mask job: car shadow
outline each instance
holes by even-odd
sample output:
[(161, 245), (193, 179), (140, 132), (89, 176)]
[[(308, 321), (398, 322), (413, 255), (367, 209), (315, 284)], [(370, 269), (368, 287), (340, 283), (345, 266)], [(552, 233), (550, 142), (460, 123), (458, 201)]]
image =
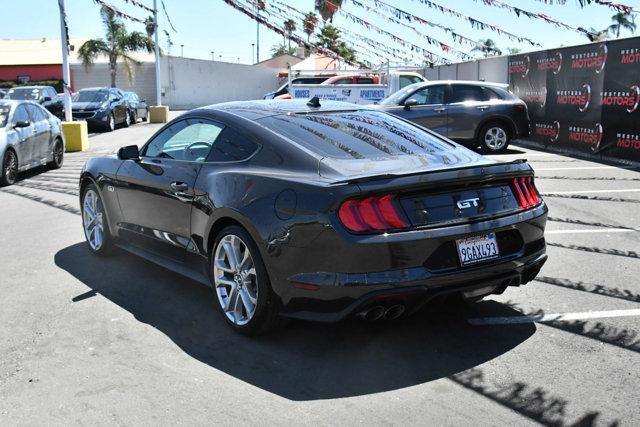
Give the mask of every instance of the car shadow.
[[(257, 387), (291, 400), (302, 401), (364, 395), (408, 387), (453, 375), (481, 364), (513, 349), (535, 332), (535, 324), (514, 325), (497, 333), (495, 328), (470, 326), (464, 318), (473, 314), (447, 309), (427, 310), (403, 321), (371, 324), (356, 320), (345, 321), (337, 324), (323, 324), (296, 321), (267, 336), (248, 338), (233, 332), (224, 322), (210, 289), (136, 257), (120, 254), (107, 258), (99, 258), (90, 253), (84, 242), (61, 249), (55, 256), (56, 265), (84, 283), (90, 289), (72, 298), (71, 304), (80, 304), (85, 300), (99, 294), (131, 313), (139, 321), (150, 325), (162, 332), (190, 356), (214, 368)], [(490, 301), (480, 304), (482, 315), (519, 315), (517, 311), (505, 305)]]

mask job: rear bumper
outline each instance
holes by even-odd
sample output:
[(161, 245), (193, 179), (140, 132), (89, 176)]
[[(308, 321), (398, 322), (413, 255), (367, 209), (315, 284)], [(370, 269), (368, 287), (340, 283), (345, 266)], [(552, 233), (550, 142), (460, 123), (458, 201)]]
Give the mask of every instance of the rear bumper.
[[(331, 242), (319, 236), (311, 247), (293, 249), (283, 250), (279, 256), (287, 260), (288, 272), (297, 269), (296, 273), (272, 277), (272, 284), (282, 303), (282, 314), (289, 317), (328, 322), (338, 321), (362, 310), (380, 298), (410, 307), (419, 306), (438, 295), (493, 286), (498, 293), (508, 286), (517, 286), (533, 279), (546, 260), (544, 233), (547, 209), (543, 205), (524, 213), (472, 224), (467, 224), (411, 234), (405, 233), (392, 234), (349, 243), (339, 249), (335, 241)], [(455, 245), (456, 239), (489, 231), (496, 233), (501, 254), (500, 258), (472, 266), (461, 267)], [(328, 252), (328, 246), (336, 249)]]

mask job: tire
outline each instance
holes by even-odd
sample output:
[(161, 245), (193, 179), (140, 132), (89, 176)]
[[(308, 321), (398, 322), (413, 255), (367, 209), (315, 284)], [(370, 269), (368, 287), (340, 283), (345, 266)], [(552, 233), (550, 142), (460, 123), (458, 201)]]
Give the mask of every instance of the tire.
[(131, 116), (128, 110), (125, 115), (125, 119), (123, 125), (125, 128), (130, 126), (131, 124)]
[(0, 171), (0, 186), (8, 186), (13, 184), (16, 182), (18, 174), (18, 159), (16, 153), (11, 149), (7, 149), (1, 164), (2, 168)]
[(53, 160), (46, 165), (50, 169), (58, 169), (62, 167), (64, 160), (64, 147), (62, 142), (60, 139), (56, 139), (53, 150)]
[(111, 253), (113, 249), (113, 244), (106, 218), (105, 209), (98, 191), (94, 184), (89, 184), (84, 188), (81, 200), (82, 221), (84, 234), (88, 246), (92, 253), (101, 256), (107, 255)]
[[(270, 331), (276, 328), (280, 322), (279, 310), (271, 287), (267, 271), (257, 246), (247, 231), (241, 227), (235, 225), (224, 228), (217, 236), (210, 255), (211, 277), (215, 299), (215, 303), (227, 324), (237, 332), (246, 335), (256, 335)], [(228, 255), (231, 250), (234, 260)], [(248, 249), (249, 257), (245, 257)]]
[(133, 125), (137, 124), (138, 120), (138, 115), (137, 110), (133, 110), (135, 111), (132, 111), (130, 117), (131, 125)]
[(490, 153), (500, 153), (506, 150), (510, 142), (510, 134), (508, 129), (504, 124), (497, 122), (490, 122), (482, 127), (479, 134), (478, 142), (483, 151)]
[(115, 130), (115, 118), (113, 113), (112, 112), (109, 116), (109, 119), (106, 125), (105, 126), (105, 131), (107, 132), (111, 132)]

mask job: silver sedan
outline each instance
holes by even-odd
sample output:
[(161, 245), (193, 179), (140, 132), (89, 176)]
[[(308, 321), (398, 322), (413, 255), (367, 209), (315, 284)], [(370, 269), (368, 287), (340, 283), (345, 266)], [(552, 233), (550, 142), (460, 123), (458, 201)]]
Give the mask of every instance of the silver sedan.
[(19, 172), (25, 171), (38, 166), (46, 165), (53, 170), (62, 167), (65, 148), (64, 138), (62, 132), (61, 121), (39, 105), (28, 101), (6, 100), (0, 100), (0, 157), (2, 169), (0, 171), (0, 186), (13, 184), (16, 180)]

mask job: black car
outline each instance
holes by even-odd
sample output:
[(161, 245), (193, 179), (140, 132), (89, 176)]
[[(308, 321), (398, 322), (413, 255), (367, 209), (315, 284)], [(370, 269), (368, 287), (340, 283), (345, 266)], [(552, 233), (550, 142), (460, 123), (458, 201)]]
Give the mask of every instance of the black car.
[(6, 99), (21, 100), (28, 100), (39, 104), (48, 110), (55, 116), (61, 119), (63, 118), (63, 104), (54, 87), (50, 86), (20, 86), (7, 90)]
[(91, 252), (104, 255), (115, 245), (212, 287), (225, 321), (238, 331), (252, 334), (271, 328), (280, 316), (335, 322), (353, 314), (369, 319), (394, 318), (413, 312), (437, 295), (455, 294), (471, 300), (531, 281), (546, 260), (544, 232), (548, 210), (534, 186), (533, 169), (524, 161), (501, 163), (483, 157), (436, 134), (397, 117), (359, 105), (325, 101), (320, 108), (294, 100), (225, 103), (193, 110), (169, 122), (141, 146), (122, 147), (116, 156), (90, 159), (80, 175), (80, 196), (84, 230)]
[(139, 118), (144, 122), (146, 122), (148, 118), (148, 107), (147, 103), (145, 99), (141, 99), (135, 92), (130, 92), (124, 91), (124, 96), (128, 103), (129, 107), (130, 120), (132, 124), (136, 124)]
[(516, 96), (507, 90), (508, 86), (495, 83), (468, 81), (430, 81), (410, 85), (391, 95), (380, 103), (379, 108), (433, 130), (448, 138), (473, 148), (480, 147), (489, 152), (500, 152), (505, 151), (512, 139), (529, 135), (529, 118), (526, 104)]
[(74, 121), (86, 121), (89, 127), (96, 128), (107, 131), (113, 131), (118, 124), (127, 127), (131, 124), (131, 117), (128, 104), (122, 91), (116, 88), (100, 87), (98, 88), (87, 88), (79, 90), (72, 98), (72, 115)]

